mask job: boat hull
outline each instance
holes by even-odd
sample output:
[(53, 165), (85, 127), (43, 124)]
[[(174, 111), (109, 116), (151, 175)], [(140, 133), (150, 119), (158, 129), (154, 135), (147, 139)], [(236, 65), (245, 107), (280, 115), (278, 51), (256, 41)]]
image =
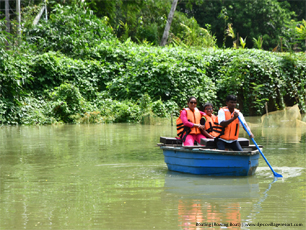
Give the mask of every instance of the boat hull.
[(250, 176), (255, 174), (256, 169), (258, 165), (259, 156), (259, 152), (255, 150), (253, 151), (233, 152), (235, 151), (226, 151), (207, 149), (185, 149), (182, 147), (161, 147), (163, 150), (164, 158), (169, 170), (174, 171), (201, 175), (220, 176)]

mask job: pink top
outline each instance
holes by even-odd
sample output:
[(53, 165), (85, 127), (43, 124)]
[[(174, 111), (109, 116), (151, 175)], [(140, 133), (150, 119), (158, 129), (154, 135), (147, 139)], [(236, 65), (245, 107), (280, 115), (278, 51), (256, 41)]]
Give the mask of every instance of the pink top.
[[(194, 123), (188, 121), (187, 116), (187, 111), (183, 109), (181, 113), (181, 119), (184, 125), (185, 126), (190, 127), (190, 128), (194, 126)], [(203, 117), (205, 114), (205, 113), (199, 110), (200, 113)]]

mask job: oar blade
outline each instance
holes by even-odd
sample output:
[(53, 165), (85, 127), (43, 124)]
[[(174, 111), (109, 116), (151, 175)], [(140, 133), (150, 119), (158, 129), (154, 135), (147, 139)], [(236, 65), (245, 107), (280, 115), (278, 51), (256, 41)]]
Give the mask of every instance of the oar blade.
[(284, 177), (282, 175), (275, 172), (274, 173), (274, 177)]
[[(251, 138), (251, 139), (260, 153), (261, 155), (264, 159), (266, 163), (267, 163), (274, 175), (274, 177), (283, 177), (282, 175), (275, 172), (270, 164), (262, 152), (254, 139), (255, 138)], [(238, 117), (238, 118), (243, 127), (250, 137), (250, 133), (249, 131), (244, 124), (239, 116)]]

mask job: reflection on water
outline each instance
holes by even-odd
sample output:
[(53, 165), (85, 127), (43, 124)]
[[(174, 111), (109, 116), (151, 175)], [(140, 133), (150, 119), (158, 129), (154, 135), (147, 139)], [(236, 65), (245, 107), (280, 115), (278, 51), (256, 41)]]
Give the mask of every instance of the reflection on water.
[[(252, 128), (257, 143), (264, 146), (263, 152), (276, 172), (280, 173), (285, 177), (273, 183), (273, 175), (262, 158), (255, 176), (239, 178), (232, 177), (222, 178), (207, 177), (169, 172), (163, 158), (162, 151), (155, 146), (161, 136), (175, 136), (176, 130), (168, 121), (152, 125), (129, 124), (73, 125), (29, 127), (17, 127), (1, 126), (0, 131), (0, 229), (169, 229), (206, 229), (210, 226), (196, 226), (197, 222), (202, 224), (219, 223), (214, 229), (226, 228), (241, 229), (233, 224), (249, 223), (303, 223), (305, 228), (305, 169), (306, 135), (297, 128), (290, 128), (285, 131), (274, 128), (267, 129), (262, 128), (257, 117), (249, 120), (255, 124)], [(276, 229), (290, 229), (280, 226)], [(242, 129), (241, 136), (246, 135)]]
[(194, 175), (185, 174), (181, 173), (168, 171), (165, 178), (165, 191), (175, 193), (194, 198), (208, 198), (206, 199), (225, 198), (232, 199), (236, 198), (240, 199), (245, 198), (255, 198), (259, 196), (259, 188), (258, 181), (256, 176), (252, 177), (213, 177)]
[[(233, 224), (241, 224), (241, 209), (240, 202), (246, 201), (249, 202), (257, 202), (260, 198), (260, 191), (258, 181), (256, 176), (252, 177), (211, 177), (185, 174), (173, 172), (168, 172), (165, 179), (165, 192), (181, 195), (178, 201), (178, 216), (179, 226), (183, 228), (194, 226), (196, 223), (205, 225), (208, 227), (212, 225), (217, 226), (219, 225), (225, 227), (234, 228)], [(228, 226), (230, 222), (233, 226)]]
[[(179, 217), (178, 219), (180, 227), (184, 229), (189, 229), (190, 227), (201, 226), (210, 227), (217, 226), (226, 227), (231, 229), (236, 227), (240, 225), (241, 221), (240, 205), (239, 202), (228, 202), (226, 201), (221, 204), (218, 202), (202, 203), (201, 200), (179, 200), (178, 209), (178, 213)], [(221, 212), (218, 210), (224, 210)]]

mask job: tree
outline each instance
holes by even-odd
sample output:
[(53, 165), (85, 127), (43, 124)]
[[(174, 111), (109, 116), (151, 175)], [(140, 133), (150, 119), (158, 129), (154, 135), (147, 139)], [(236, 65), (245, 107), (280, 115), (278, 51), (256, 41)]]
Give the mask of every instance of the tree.
[(287, 10), (291, 12), (291, 19), (298, 21), (301, 21), (302, 19), (306, 19), (306, 1), (300, 0), (278, 0), (279, 3), (282, 8)]
[(171, 24), (173, 19), (174, 13), (175, 12), (178, 0), (173, 0), (172, 6), (168, 16), (167, 23), (165, 27), (165, 28), (161, 42), (161, 44), (159, 45), (164, 46), (166, 44), (168, 37), (170, 29)]
[(96, 46), (104, 40), (115, 40), (115, 38), (110, 27), (105, 24), (105, 22), (95, 16), (87, 7), (86, 3), (79, 2), (78, 4), (68, 5), (64, 6), (59, 4), (54, 7), (53, 11), (50, 12), (50, 17), (48, 21), (42, 20), (40, 22), (37, 26), (30, 26), (29, 28), (25, 28), (23, 33), (28, 42), (36, 45), (38, 51), (42, 52), (55, 51), (59, 51), (70, 56), (77, 57), (81, 57), (88, 49)]
[(9, 0), (5, 0), (5, 12), (6, 26), (6, 30), (9, 34), (10, 32), (10, 19), (9, 8), (10, 8), (9, 4)]
[(296, 27), (296, 31), (298, 35), (300, 40), (305, 40), (305, 48), (306, 46), (306, 22), (305, 20), (301, 20), (303, 21)]
[[(244, 0), (238, 1), (234, 0), (220, 1), (215, 1), (205, 0), (202, 4), (196, 5), (196, 3), (192, 3), (192, 8), (188, 8), (186, 3), (183, 2), (179, 4), (178, 9), (179, 11), (184, 12), (190, 17), (194, 17), (202, 27), (206, 24), (211, 24), (212, 33), (216, 35), (218, 41), (218, 45), (222, 47), (224, 36), (224, 31), (228, 23), (232, 23), (234, 30), (237, 35), (237, 31), (241, 37), (247, 37), (247, 46), (252, 48), (252, 39), (261, 36), (263, 37), (263, 49), (271, 49), (277, 45), (281, 31), (286, 21), (289, 21), (291, 14), (288, 9), (283, 9), (277, 0)], [(232, 40), (226, 40), (226, 47), (232, 47)], [(216, 20), (219, 16), (220, 20)]]

